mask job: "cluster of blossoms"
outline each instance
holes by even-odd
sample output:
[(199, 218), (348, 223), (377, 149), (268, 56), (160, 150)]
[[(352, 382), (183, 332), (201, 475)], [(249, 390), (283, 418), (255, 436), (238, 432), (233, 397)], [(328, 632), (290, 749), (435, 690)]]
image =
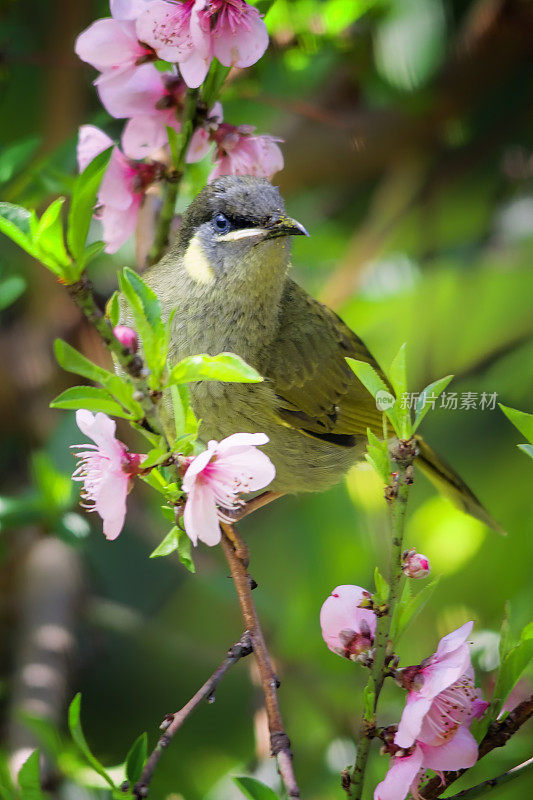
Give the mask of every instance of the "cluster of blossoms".
[[(428, 768), (440, 774), (446, 770), (457, 770), (473, 766), (478, 756), (478, 745), (469, 729), (473, 720), (482, 716), (489, 704), (481, 699), (480, 692), (475, 686), (469, 646), (467, 641), (474, 623), (470, 622), (442, 638), (435, 653), (420, 664), (397, 671), (397, 680), (408, 692), (406, 703), (393, 740), (387, 747), (392, 757), (389, 770), (385, 778), (375, 789), (374, 800), (403, 800), (410, 791), (414, 798), (419, 798), (419, 790)], [(336, 588), (323, 604), (320, 617), (323, 639), (333, 652), (353, 660), (361, 660), (365, 652), (370, 656), (376, 627), (375, 613), (368, 608), (369, 593), (357, 586), (344, 585)]]
[[(183, 516), (185, 531), (195, 546), (199, 540), (209, 545), (217, 545), (221, 537), (219, 521), (228, 521), (230, 514), (242, 506), (241, 494), (265, 488), (275, 478), (275, 468), (268, 456), (256, 448), (270, 441), (265, 434), (236, 433), (219, 442), (210, 441), (206, 450), (195, 457), (183, 459), (184, 473), (182, 487), (187, 496)], [(111, 540), (117, 538), (123, 527), (126, 514), (126, 500), (134, 477), (142, 473), (143, 455), (130, 453), (127, 447), (115, 437), (116, 423), (101, 411), (94, 416), (89, 410), (77, 410), (76, 419), (79, 429), (95, 443), (74, 445), (79, 462), (73, 478), (84, 483), (82, 494), (88, 508), (97, 512), (102, 519), (104, 535)]]
[[(201, 86), (214, 56), (225, 66), (248, 67), (263, 55), (269, 42), (264, 22), (257, 10), (242, 0), (110, 0), (111, 17), (98, 20), (78, 36), (75, 49), (78, 56), (101, 72), (95, 82), (101, 102), (111, 116), (127, 120), (121, 138), (121, 149), (115, 147), (99, 193), (99, 216), (102, 221), (107, 252), (115, 252), (133, 232), (144, 195), (150, 186), (166, 176), (169, 159), (167, 127), (180, 132), (187, 88)], [(214, 165), (208, 180), (224, 175), (253, 175), (270, 178), (283, 167), (283, 158), (274, 136), (255, 135), (253, 126), (236, 126), (223, 122), (222, 106), (218, 102), (200, 114), (185, 158), (190, 163), (203, 159), (214, 144)], [(84, 126), (79, 130), (78, 163), (81, 171), (97, 154), (114, 144), (107, 135), (93, 126)], [(167, 62), (168, 71), (161, 71), (154, 62)]]

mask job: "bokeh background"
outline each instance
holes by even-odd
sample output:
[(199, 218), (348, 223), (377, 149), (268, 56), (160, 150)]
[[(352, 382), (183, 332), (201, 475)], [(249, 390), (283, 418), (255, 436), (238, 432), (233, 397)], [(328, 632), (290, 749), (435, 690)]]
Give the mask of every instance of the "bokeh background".
[[(533, 463), (515, 447), (522, 438), (498, 409), (479, 408), (480, 393), (497, 393), (499, 403), (533, 411), (533, 224), (532, 75), (533, 5), (525, 0), (277, 0), (268, 17), (272, 47), (255, 68), (233, 75), (223, 98), (226, 121), (256, 125), (259, 131), (284, 137), (285, 169), (276, 177), (292, 214), (309, 228), (312, 238), (294, 241), (293, 276), (315, 295), (332, 305), (385, 365), (405, 340), (409, 349), (409, 378), (414, 392), (444, 374), (455, 373), (454, 391), (477, 393), (477, 408), (435, 411), (426, 419), (424, 435), (460, 472), (509, 533), (504, 539), (453, 509), (420, 476), (412, 494), (406, 541), (428, 555), (439, 587), (399, 645), (402, 664), (415, 663), (433, 651), (439, 637), (471, 618), (476, 622), (475, 658), (485, 695), (490, 695), (497, 659), (497, 635), (505, 601), (510, 599), (515, 632), (531, 619)], [(126, 529), (115, 543), (104, 541), (98, 520), (79, 514), (68, 445), (79, 440), (72, 413), (49, 410), (48, 401), (73, 382), (53, 361), (52, 342), (59, 335), (102, 364), (107, 357), (59, 283), (3, 237), (0, 241), (0, 673), (1, 747), (17, 759), (38, 740), (48, 756), (47, 787), (54, 799), (87, 800), (107, 797), (79, 767), (64, 736), (67, 702), (82, 690), (84, 730), (95, 752), (107, 765), (119, 764), (136, 736), (145, 729), (154, 744), (163, 714), (180, 707), (213, 670), (242, 629), (233, 588), (220, 552), (201, 547), (196, 554), (197, 574), (189, 575), (175, 558), (147, 560), (166, 530), (153, 495), (142, 487), (132, 495)], [(280, 694), (303, 794), (308, 800), (341, 796), (339, 772), (352, 761), (365, 677), (360, 668), (329, 653), (321, 639), (318, 618), (321, 603), (336, 585), (353, 582), (372, 589), (374, 565), (387, 569), (386, 512), (377, 480), (369, 469), (357, 467), (340, 486), (320, 495), (285, 498), (241, 526), (250, 544), (257, 603), (282, 683)], [(91, 82), (95, 74), (72, 55), (74, 36), (109, 8), (96, 0), (2, 0), (0, 43), (0, 175), (2, 199), (39, 208), (71, 187), (77, 126), (89, 120), (117, 136), (121, 128), (100, 110)], [(230, 776), (247, 772), (275, 785), (276, 774), (268, 753), (261, 699), (250, 660), (240, 663), (220, 685), (214, 704), (202, 706), (183, 728), (164, 757), (153, 784), (153, 798), (231, 800), (240, 796)], [(493, 752), (472, 774), (472, 780), (497, 774), (532, 755), (531, 724), (504, 749)], [(116, 268), (135, 264), (133, 245), (102, 259), (90, 269), (102, 302), (114, 290)], [(398, 720), (402, 693), (390, 686), (381, 705), (384, 725)], [(191, 171), (180, 202), (184, 205), (208, 173), (208, 163)], [(501, 790), (500, 798), (519, 800), (533, 791), (531, 779)], [(368, 795), (387, 767), (375, 750)], [(525, 696), (533, 681), (527, 671), (519, 689)]]

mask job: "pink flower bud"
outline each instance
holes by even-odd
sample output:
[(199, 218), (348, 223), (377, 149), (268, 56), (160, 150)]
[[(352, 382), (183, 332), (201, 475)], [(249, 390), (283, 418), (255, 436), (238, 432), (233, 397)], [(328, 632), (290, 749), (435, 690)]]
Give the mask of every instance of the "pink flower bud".
[(136, 332), (128, 326), (118, 325), (113, 328), (113, 333), (116, 339), (128, 350), (133, 353), (136, 353), (138, 349), (138, 338)]
[(335, 588), (322, 606), (320, 614), (320, 620), (322, 635), (327, 646), (332, 652), (355, 661), (372, 647), (376, 626), (376, 615), (371, 609), (361, 607), (361, 603), (365, 602), (370, 598), (370, 594), (360, 587), (352, 585), (342, 585)]
[(403, 564), (402, 568), (405, 575), (411, 578), (418, 579), (427, 577), (430, 571), (430, 566), (429, 561), (426, 556), (419, 554), (414, 548), (405, 552), (403, 558)]

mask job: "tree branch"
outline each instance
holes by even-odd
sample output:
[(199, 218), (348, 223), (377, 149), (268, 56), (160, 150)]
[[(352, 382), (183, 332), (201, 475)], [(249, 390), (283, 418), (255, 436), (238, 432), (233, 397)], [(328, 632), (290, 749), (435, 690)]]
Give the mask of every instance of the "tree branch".
[(244, 563), (237, 555), (233, 542), (238, 541), (238, 537), (232, 525), (222, 523), (222, 546), (232, 574), (245, 626), (250, 633), (254, 654), (258, 668), (262, 688), (264, 695), (270, 736), (271, 754), (277, 758), (278, 769), (289, 798), (300, 798), (299, 788), (294, 773), (289, 738), (285, 730), (279, 706), (277, 690), (279, 686), (279, 682), (273, 670), (269, 653), (266, 646), (252, 595), (252, 583)]
[(408, 496), (412, 480), (412, 464), (416, 454), (416, 447), (413, 440), (405, 441), (399, 440), (391, 450), (391, 456), (397, 465), (397, 473), (394, 484), (387, 495), (390, 506), (392, 545), (391, 566), (389, 580), (389, 597), (384, 611), (378, 618), (374, 644), (374, 657), (370, 675), (365, 692), (373, 692), (374, 696), (372, 711), (364, 710), (355, 763), (351, 778), (351, 785), (347, 791), (354, 800), (360, 800), (363, 792), (366, 767), (370, 750), (370, 744), (375, 732), (377, 706), (386, 673), (386, 665), (389, 639), (394, 611), (399, 598), (402, 576), (403, 537)]
[(252, 652), (252, 640), (249, 632), (245, 631), (240, 640), (230, 648), (226, 657), (219, 667), (188, 702), (177, 712), (168, 716), (163, 724), (167, 725), (165, 731), (158, 741), (144, 768), (140, 779), (133, 789), (133, 793), (137, 800), (142, 800), (148, 796), (150, 783), (162, 754), (169, 744), (175, 734), (184, 722), (203, 700), (211, 696), (222, 678), (234, 664)]
[(494, 778), (485, 781), (477, 785), (446, 798), (446, 800), (462, 800), (467, 797), (470, 800), (481, 797), (485, 797), (487, 793), (494, 789), (496, 789), (508, 782), (527, 773), (533, 766), (533, 757), (521, 764)]
[[(495, 721), (489, 728), (479, 747), (478, 761), (494, 749), (504, 746), (507, 742), (519, 729), (529, 719), (533, 716), (533, 695), (516, 706), (504, 719)], [(438, 775), (431, 779), (421, 791), (421, 797), (425, 800), (433, 800), (438, 797), (453, 783), (468, 770), (464, 769), (457, 771), (444, 771), (443, 781)]]

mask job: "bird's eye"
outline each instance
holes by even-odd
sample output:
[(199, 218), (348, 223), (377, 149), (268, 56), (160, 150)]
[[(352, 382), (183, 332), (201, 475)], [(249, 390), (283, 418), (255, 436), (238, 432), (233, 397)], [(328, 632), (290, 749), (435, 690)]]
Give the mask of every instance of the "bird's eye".
[(213, 225), (216, 232), (221, 233), (225, 233), (229, 231), (231, 227), (231, 223), (225, 215), (219, 212), (213, 219)]

